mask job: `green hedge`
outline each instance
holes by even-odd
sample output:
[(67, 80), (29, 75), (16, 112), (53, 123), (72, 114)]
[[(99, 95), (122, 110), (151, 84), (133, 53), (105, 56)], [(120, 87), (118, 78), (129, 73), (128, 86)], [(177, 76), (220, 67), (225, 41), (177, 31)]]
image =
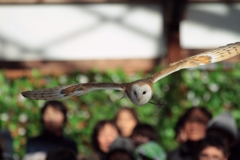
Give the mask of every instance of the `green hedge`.
[[(60, 99), (67, 105), (69, 110), (68, 115), (69, 120), (64, 133), (76, 140), (81, 154), (91, 154), (92, 150), (90, 144), (90, 137), (93, 128), (96, 122), (102, 119), (108, 119), (113, 118), (118, 109), (122, 106), (134, 107), (139, 115), (141, 121), (146, 122), (154, 126), (158, 132), (160, 139), (160, 144), (168, 151), (176, 147), (176, 143), (173, 138), (174, 134), (173, 128), (177, 120), (178, 116), (182, 114), (186, 109), (192, 106), (199, 105), (207, 107), (214, 115), (218, 114), (225, 110), (231, 110), (239, 126), (240, 120), (240, 105), (239, 101), (240, 95), (240, 65), (235, 63), (230, 70), (223, 69), (223, 65), (218, 65), (215, 70), (209, 71), (197, 69), (191, 70), (181, 70), (162, 79), (154, 85), (154, 95), (152, 101), (159, 102), (167, 105), (157, 105), (147, 104), (143, 106), (134, 106), (127, 98), (119, 100), (124, 94), (118, 91), (94, 91), (80, 97)], [(41, 130), (39, 122), (39, 110), (45, 101), (38, 101), (25, 99), (20, 94), (21, 91), (53, 87), (60, 85), (82, 83), (86, 81), (109, 82), (118, 82), (116, 83), (128, 82), (148, 76), (148, 74), (144, 74), (140, 72), (130, 76), (125, 74), (123, 70), (110, 70), (103, 73), (95, 69), (86, 73), (75, 72), (67, 75), (62, 75), (58, 77), (52, 76), (43, 76), (36, 70), (32, 70), (32, 77), (24, 77), (20, 79), (6, 79), (4, 71), (0, 72), (0, 128), (8, 128), (12, 133), (14, 140), (14, 148), (17, 156), (22, 157), (25, 151), (26, 138), (38, 135)], [(159, 70), (161, 68), (156, 68), (155, 71)]]

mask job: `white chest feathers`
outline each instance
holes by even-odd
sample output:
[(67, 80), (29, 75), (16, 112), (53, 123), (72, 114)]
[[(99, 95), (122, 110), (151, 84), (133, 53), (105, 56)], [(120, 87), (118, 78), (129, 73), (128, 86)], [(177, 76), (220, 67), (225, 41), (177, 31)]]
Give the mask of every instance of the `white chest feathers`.
[(151, 98), (153, 93), (152, 94), (152, 89), (150, 85), (146, 84), (140, 84), (142, 85), (137, 84), (133, 84), (130, 88), (130, 92), (129, 90), (128, 95), (129, 98), (134, 104), (139, 105), (143, 105), (147, 103)]

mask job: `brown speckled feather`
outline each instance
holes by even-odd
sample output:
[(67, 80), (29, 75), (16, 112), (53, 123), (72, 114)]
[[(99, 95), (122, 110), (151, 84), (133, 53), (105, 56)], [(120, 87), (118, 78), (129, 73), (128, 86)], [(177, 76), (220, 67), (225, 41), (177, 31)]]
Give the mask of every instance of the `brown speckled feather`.
[(171, 64), (166, 68), (160, 71), (155, 73), (151, 78), (153, 79), (153, 82), (155, 82), (168, 75), (181, 69), (195, 67), (195, 66), (204, 65), (211, 63), (213, 63), (225, 60), (237, 55), (240, 54), (240, 42), (236, 42), (236, 43), (231, 44), (212, 50), (187, 58)]
[(99, 83), (91, 82), (89, 83), (77, 84), (65, 86), (63, 86), (52, 88), (36, 90), (32, 91), (28, 91), (22, 92), (22, 95), (27, 98), (31, 99), (42, 100), (54, 100), (65, 97), (70, 96), (79, 96), (87, 93), (93, 90), (104, 90), (108, 89), (117, 90), (125, 90), (125, 84), (109, 83)]

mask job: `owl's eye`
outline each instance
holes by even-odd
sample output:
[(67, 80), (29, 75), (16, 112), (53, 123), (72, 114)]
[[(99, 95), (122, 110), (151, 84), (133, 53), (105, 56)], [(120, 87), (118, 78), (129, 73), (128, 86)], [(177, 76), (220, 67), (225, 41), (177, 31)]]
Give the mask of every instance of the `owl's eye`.
[(146, 94), (146, 91), (144, 91), (143, 94)]
[(134, 94), (137, 95), (136, 91), (134, 91)]

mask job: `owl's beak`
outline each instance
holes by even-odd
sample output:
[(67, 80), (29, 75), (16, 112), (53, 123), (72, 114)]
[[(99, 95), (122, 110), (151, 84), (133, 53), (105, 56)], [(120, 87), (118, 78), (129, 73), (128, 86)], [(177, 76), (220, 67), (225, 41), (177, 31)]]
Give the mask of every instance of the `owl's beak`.
[(137, 96), (138, 101), (140, 101), (142, 98), (142, 96)]

